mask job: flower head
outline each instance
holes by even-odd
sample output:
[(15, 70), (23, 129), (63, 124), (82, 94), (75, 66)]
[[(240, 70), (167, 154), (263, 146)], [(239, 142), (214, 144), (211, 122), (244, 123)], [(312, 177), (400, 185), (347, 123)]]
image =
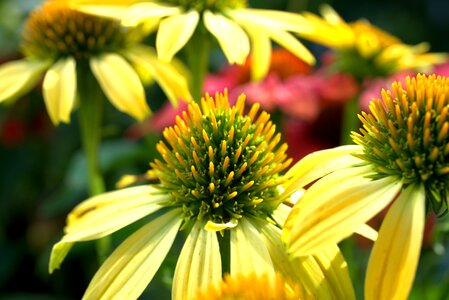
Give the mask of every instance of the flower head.
[(154, 77), (174, 103), (180, 98), (191, 99), (186, 80), (171, 66), (157, 61), (152, 50), (139, 44), (143, 36), (141, 28), (125, 28), (115, 20), (89, 15), (73, 10), (64, 1), (48, 1), (31, 13), (25, 25), (21, 47), (25, 59), (4, 64), (0, 68), (0, 102), (14, 100), (26, 93), (38, 83), (44, 73), (43, 89), (46, 106), (53, 123), (68, 122), (76, 101), (78, 76), (86, 76), (82, 70), (90, 69), (106, 96), (116, 108), (129, 114), (140, 121), (150, 113), (145, 97), (144, 89), (138, 74), (146, 77)]
[[(382, 99), (374, 99), (369, 107), (370, 113), (363, 112), (359, 117), (363, 124), (360, 133), (353, 133), (352, 137), (357, 146), (346, 146), (311, 154), (296, 165), (305, 174), (299, 174), (286, 189), (296, 188), (321, 177), (305, 194), (292, 211), (285, 226), (284, 237), (291, 251), (297, 255), (309, 254), (330, 243), (335, 243), (348, 236), (363, 224), (391, 203), (371, 253), (365, 285), (365, 299), (406, 299), (412, 285), (419, 258), (424, 228), (426, 211), (433, 210), (438, 214), (448, 210), (449, 170), (447, 156), (449, 149), (449, 130), (448, 105), (449, 77), (417, 75), (414, 79), (407, 77), (405, 87), (399, 82), (393, 83), (390, 91), (382, 91)], [(318, 239), (311, 240), (318, 232), (322, 233)]]
[(191, 38), (196, 30), (202, 31), (206, 30), (216, 38), (229, 63), (243, 64), (251, 50), (253, 54), (253, 59), (258, 62), (253, 64), (252, 73), (254, 79), (261, 79), (266, 75), (270, 66), (271, 40), (284, 47), (309, 64), (314, 63), (314, 58), (311, 54), (290, 32), (301, 32), (309, 30), (303, 17), (299, 15), (287, 12), (248, 8), (246, 0), (235, 0), (231, 1), (219, 0), (194, 0), (140, 1), (130, 0), (119, 3), (112, 1), (71, 0), (74, 7), (89, 13), (119, 17), (125, 25), (133, 25), (144, 23), (157, 30), (156, 45), (159, 58), (165, 61), (170, 61), (178, 51), (182, 49)]
[(239, 97), (235, 105), (230, 107), (226, 94), (217, 94), (214, 100), (206, 95), (199, 105), (193, 102), (176, 120), (176, 125), (163, 131), (166, 142), (161, 142), (156, 146), (163, 159), (154, 161), (148, 175), (160, 182), (149, 186), (137, 186), (99, 195), (79, 204), (68, 216), (64, 238), (53, 247), (50, 263), (50, 272), (58, 268), (74, 242), (96, 239), (114, 232), (139, 219), (158, 211), (159, 215), (134, 233), (117, 248), (98, 271), (91, 282), (85, 294), (85, 299), (103, 299), (112, 296), (131, 299), (137, 298), (151, 280), (166, 256), (179, 230), (185, 231), (187, 236), (176, 266), (173, 283), (173, 299), (191, 299), (200, 289), (222, 282), (222, 253), (230, 253), (230, 265), (225, 267), (233, 275), (240, 274), (246, 276), (255, 272), (266, 274), (269, 282), (275, 282), (275, 271), (279, 272), (287, 279), (304, 285), (308, 295), (326, 298), (331, 297), (353, 299), (354, 295), (344, 260), (335, 244), (318, 253), (290, 261), (281, 241), (281, 230), (290, 207), (280, 202), (293, 197), (281, 198), (282, 186), (286, 179), (281, 172), (291, 163), (285, 154), (286, 144), (279, 145), (280, 137), (266, 112), (258, 113), (258, 105), (254, 105), (246, 115), (244, 111), (244, 96)]
[(253, 273), (245, 277), (241, 275), (233, 276), (226, 274), (222, 282), (219, 286), (211, 286), (197, 294), (194, 299), (201, 300), (219, 300), (223, 299), (232, 300), (249, 300), (253, 299), (268, 300), (300, 300), (311, 299), (302, 289), (300, 285), (294, 285), (288, 284), (281, 275), (276, 276), (276, 280), (273, 284), (269, 279), (267, 275)]
[(445, 60), (445, 55), (427, 53), (429, 46), (426, 42), (413, 46), (404, 44), (397, 38), (364, 20), (360, 20), (350, 23), (346, 23), (330, 6), (324, 5), (321, 10), (322, 18), (311, 13), (304, 13), (303, 15), (309, 22), (311, 30), (298, 33), (302, 37), (336, 50), (335, 55), (334, 67), (338, 70), (352, 74), (357, 78), (362, 79), (368, 77), (386, 76), (403, 69), (417, 69), (421, 71), (433, 64), (441, 62)]

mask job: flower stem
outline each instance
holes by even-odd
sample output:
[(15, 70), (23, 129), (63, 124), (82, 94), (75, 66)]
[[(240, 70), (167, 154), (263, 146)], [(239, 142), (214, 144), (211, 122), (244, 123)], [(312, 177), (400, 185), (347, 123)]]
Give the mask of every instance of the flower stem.
[[(86, 159), (89, 190), (89, 195), (94, 196), (105, 192), (105, 184), (99, 166), (98, 155), (101, 138), (101, 132), (104, 100), (104, 95), (96, 80), (91, 72), (87, 61), (79, 61), (77, 67), (77, 87), (79, 99), (79, 121), (81, 141)], [(111, 241), (109, 235), (97, 241), (97, 253), (100, 263), (103, 262), (109, 253)]]
[(202, 96), (203, 92), (204, 81), (208, 71), (209, 60), (210, 44), (210, 36), (204, 26), (198, 26), (192, 37), (186, 46), (187, 63), (192, 76), (191, 81), (191, 88), (193, 97), (196, 102), (199, 102)]
[(358, 99), (359, 94), (349, 100), (345, 105), (343, 109), (342, 121), (341, 126), (341, 132), (340, 143), (343, 145), (350, 144), (354, 144), (350, 136), (351, 132), (359, 130), (359, 120), (357, 117), (357, 113), (359, 112)]

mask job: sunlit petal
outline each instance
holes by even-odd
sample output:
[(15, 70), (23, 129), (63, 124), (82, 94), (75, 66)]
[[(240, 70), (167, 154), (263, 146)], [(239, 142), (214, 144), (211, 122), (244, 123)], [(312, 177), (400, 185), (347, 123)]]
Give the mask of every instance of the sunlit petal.
[(225, 12), (228, 14), (235, 20), (239, 23), (244, 22), (262, 26), (268, 28), (286, 31), (301, 32), (308, 32), (310, 29), (309, 22), (303, 17), (301, 15), (283, 11), (256, 9), (246, 8), (244, 9), (238, 9), (227, 11)]
[(296, 38), (291, 34), (285, 31), (272, 29), (268, 32), (270, 32), (270, 37), (277, 43), (286, 49), (305, 62), (312, 65), (315, 64), (316, 60), (310, 51)]
[(140, 23), (149, 20), (158, 20), (164, 17), (178, 14), (182, 13), (182, 9), (180, 7), (163, 5), (153, 2), (145, 2), (141, 3), (137, 3), (128, 8), (122, 20), (123, 26), (135, 26)]
[[(372, 169), (368, 167), (356, 167), (337, 171), (324, 177), (309, 188), (300, 200), (294, 207), (284, 227), (283, 238), (289, 247), (289, 251), (295, 256), (313, 254), (327, 245), (335, 244), (354, 233), (355, 229), (366, 222), (389, 204), (399, 191), (402, 184), (397, 178), (387, 177), (376, 180), (365, 177), (372, 174)], [(295, 221), (289, 221), (291, 217)]]
[(248, 23), (244, 23), (246, 24), (241, 26), (243, 26), (251, 40), (251, 76), (253, 80), (260, 80), (264, 78), (268, 73), (271, 61), (271, 42), (268, 34), (264, 30), (260, 30), (260, 28), (255, 27)]
[(158, 190), (149, 186), (139, 186), (102, 194), (91, 198), (81, 203), (68, 215), (64, 238), (53, 247), (50, 262), (50, 272), (59, 267), (73, 242), (84, 241), (101, 238), (126, 226), (133, 222), (154, 212), (162, 207), (158, 204), (168, 200), (169, 196), (160, 194)]
[(44, 78), (43, 85), (43, 91), (46, 107), (52, 121), (56, 126), (61, 121), (67, 123), (70, 121), (70, 116), (76, 97), (76, 88), (77, 84), (76, 79), (76, 63), (74, 57), (68, 57), (61, 59), (52, 66), (47, 72)]
[(179, 99), (183, 99), (185, 101), (191, 101), (192, 97), (188, 86), (188, 82), (185, 76), (178, 71), (173, 65), (174, 61), (171, 63), (166, 63), (157, 59), (148, 48), (142, 46), (140, 47), (134, 47), (128, 50), (125, 54), (133, 63), (149, 73), (154, 80), (159, 84), (173, 105), (177, 105)]
[(230, 245), (231, 249), (231, 274), (238, 274), (249, 275), (254, 272), (262, 273), (266, 273), (268, 277), (274, 280), (275, 274), (271, 258), (267, 248), (260, 234), (254, 225), (248, 220), (243, 218), (239, 221), (239, 225), (231, 231)]
[(230, 19), (218, 14), (215, 14), (207, 10), (203, 15), (205, 25), (209, 32), (211, 32), (217, 39), (229, 63), (243, 64), (250, 51), (250, 45), (248, 37), (241, 27)]
[(163, 61), (167, 62), (171, 61), (174, 56), (188, 41), (191, 37), (199, 21), (199, 15), (197, 11), (192, 10), (187, 13), (168, 17), (161, 21), (158, 31), (156, 41), (156, 46), (159, 58)]
[(181, 299), (193, 299), (199, 289), (203, 290), (211, 285), (220, 283), (222, 276), (220, 251), (217, 237), (217, 233), (203, 230), (204, 222), (197, 221), (189, 234), (183, 247), (177, 263), (173, 280), (173, 286), (172, 293), (174, 300)]
[(420, 254), (422, 240), (424, 231), (425, 217), (425, 191), (423, 186), (418, 186), (410, 185), (403, 191), (390, 208), (383, 222), (379, 233), (379, 237), (374, 245), (369, 262), (365, 284), (365, 299), (370, 300), (403, 300), (407, 299), (409, 293), (414, 279)]
[(366, 224), (361, 224), (361, 225), (356, 228), (355, 228), (354, 232), (370, 240), (375, 241), (377, 240), (378, 236), (378, 232), (370, 226)]
[(168, 212), (147, 224), (129, 237), (120, 245), (102, 265), (95, 275), (85, 293), (82, 299), (137, 299), (152, 279), (158, 269), (169, 251), (178, 232), (182, 220), (181, 211), (177, 209)]
[(119, 110), (129, 114), (140, 121), (142, 120), (150, 114), (149, 108), (146, 102), (144, 89), (138, 75), (130, 65), (120, 55), (109, 53), (97, 57), (91, 58), (90, 65), (93, 73), (97, 79), (103, 91), (114, 106)]
[(283, 193), (283, 197), (287, 197), (292, 193), (312, 182), (336, 170), (349, 167), (363, 161), (351, 155), (362, 151), (362, 147), (355, 145), (350, 146), (342, 146), (326, 150), (323, 150), (311, 153), (292, 166), (286, 174), (286, 177), (290, 177), (291, 179)]
[(16, 99), (30, 91), (39, 81), (43, 72), (48, 68), (51, 63), (42, 61), (34, 61), (24, 59), (3, 64), (0, 68), (0, 102), (2, 102)]

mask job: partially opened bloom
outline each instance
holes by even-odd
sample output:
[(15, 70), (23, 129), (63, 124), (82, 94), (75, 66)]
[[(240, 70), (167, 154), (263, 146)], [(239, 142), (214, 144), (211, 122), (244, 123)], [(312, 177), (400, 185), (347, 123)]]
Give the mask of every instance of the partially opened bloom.
[(234, 106), (230, 106), (226, 95), (217, 94), (215, 100), (206, 95), (199, 105), (193, 102), (176, 120), (176, 125), (163, 131), (166, 142), (160, 141), (156, 147), (163, 159), (153, 161), (148, 175), (160, 183), (151, 185), (132, 187), (96, 196), (81, 203), (69, 214), (64, 237), (53, 248), (49, 267), (51, 272), (59, 266), (74, 243), (100, 238), (116, 231), (139, 219), (158, 211), (158, 216), (138, 230), (124, 241), (103, 264), (92, 280), (85, 294), (84, 299), (136, 299), (150, 282), (163, 261), (179, 231), (185, 231), (187, 236), (176, 266), (173, 282), (173, 299), (191, 299), (198, 290), (222, 281), (222, 252), (230, 254), (230, 266), (226, 266), (232, 275), (246, 276), (255, 272), (267, 274), (269, 282), (274, 282), (276, 270), (289, 281), (302, 283), (308, 294), (323, 299), (355, 299), (345, 262), (336, 245), (332, 245), (315, 254), (290, 260), (281, 241), (281, 228), (291, 207), (281, 203), (285, 200), (293, 201), (293, 195), (281, 198), (282, 186), (286, 179), (281, 172), (291, 164), (285, 153), (287, 146), (280, 143), (280, 137), (266, 112), (258, 113), (258, 105), (252, 106), (248, 113), (244, 113), (244, 94), (239, 98)]
[(405, 87), (399, 82), (392, 83), (391, 91), (382, 91), (382, 99), (373, 99), (370, 106), (370, 113), (363, 112), (359, 117), (363, 124), (360, 133), (353, 133), (352, 138), (357, 145), (340, 147), (311, 154), (296, 165), (302, 173), (297, 172), (286, 191), (321, 178), (311, 186), (293, 209), (286, 222), (283, 237), (291, 253), (300, 256), (314, 253), (349, 236), (359, 227), (392, 203), (384, 219), (370, 257), (365, 285), (365, 299), (406, 299), (412, 286), (419, 258), (426, 216), (426, 212), (432, 210), (439, 214), (448, 210), (449, 166), (448, 156), (449, 148), (449, 78), (443, 77), (418, 75), (414, 78), (407, 77)]
[(345, 22), (330, 6), (324, 5), (321, 10), (322, 18), (312, 13), (303, 13), (303, 16), (309, 21), (310, 30), (299, 33), (301, 37), (334, 49), (336, 57), (334, 63), (336, 68), (341, 71), (347, 72), (360, 79), (368, 77), (386, 76), (402, 69), (417, 69), (421, 72), (425, 68), (445, 60), (445, 55), (432, 53), (427, 53), (429, 46), (427, 43), (421, 43), (417, 45), (408, 45), (403, 43), (397, 38), (371, 24), (366, 20), (360, 20), (349, 23)]
[(271, 40), (279, 44), (310, 64), (315, 62), (314, 57), (290, 32), (300, 32), (307, 31), (308, 27), (303, 17), (297, 14), (280, 11), (247, 8), (247, 0), (202, 0), (198, 1), (190, 0), (143, 1), (129, 0), (124, 1), (104, 0), (100, 1), (86, 0), (71, 0), (74, 6), (83, 11), (95, 14), (112, 16), (122, 18), (124, 25), (135, 25), (143, 22), (157, 30), (156, 45), (158, 56), (165, 61), (170, 61), (179, 50), (183, 48), (192, 37), (196, 30), (200, 31), (207, 30), (216, 38), (229, 63), (243, 64), (248, 55), (252, 50), (253, 58), (257, 63), (253, 64), (252, 72), (254, 79), (261, 79), (267, 74), (270, 63)]
[(0, 66), (0, 102), (12, 101), (23, 95), (36, 86), (43, 76), (43, 92), (47, 110), (53, 123), (69, 122), (71, 113), (77, 102), (77, 82), (85, 76), (85, 71), (90, 69), (104, 93), (115, 107), (139, 120), (144, 119), (150, 112), (145, 97), (144, 88), (138, 75), (144, 76), (146, 81), (150, 77), (159, 83), (171, 100), (176, 103), (179, 98), (190, 100), (190, 95), (185, 78), (178, 73), (171, 65), (158, 61), (155, 52), (139, 43), (144, 36), (140, 28), (125, 28), (116, 20), (89, 15), (73, 10), (63, 1), (48, 1), (32, 12), (25, 26), (21, 48), (25, 58), (17, 61), (10, 62)]

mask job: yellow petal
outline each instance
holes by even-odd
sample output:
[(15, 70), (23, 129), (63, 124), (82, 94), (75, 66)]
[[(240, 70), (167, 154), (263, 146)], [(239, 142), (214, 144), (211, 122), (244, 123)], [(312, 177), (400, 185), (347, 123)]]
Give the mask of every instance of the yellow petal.
[(271, 38), (277, 43), (286, 49), (305, 62), (311, 65), (315, 64), (316, 60), (309, 50), (297, 39), (291, 34), (285, 31), (270, 29), (269, 32)]
[(295, 256), (313, 254), (327, 245), (335, 244), (354, 233), (355, 229), (366, 222), (389, 204), (399, 191), (402, 185), (399, 179), (391, 177), (375, 180), (365, 177), (373, 173), (372, 168), (368, 167), (356, 167), (340, 170), (326, 176), (319, 180), (310, 188), (306, 192), (294, 207), (284, 227), (283, 238), (288, 244), (290, 253)]
[(146, 102), (144, 89), (137, 74), (127, 61), (126, 61), (119, 55), (110, 53), (95, 57), (90, 60), (90, 65), (93, 73), (97, 79), (101, 87), (105, 94), (114, 106), (119, 110), (129, 114), (138, 120), (141, 121), (150, 114), (150, 110)]
[(308, 256), (297, 258), (290, 258), (287, 253), (284, 246), (281, 241), (281, 229), (269, 223), (260, 221), (256, 223), (261, 233), (271, 257), (274, 266), (277, 272), (279, 272), (290, 282), (299, 282), (305, 289), (311, 300), (312, 299), (332, 299), (333, 297), (332, 291), (320, 266), (312, 256)]
[(216, 223), (209, 220), (206, 224), (204, 228), (207, 231), (215, 232), (220, 231), (227, 229), (231, 229), (236, 227), (238, 224), (238, 220), (236, 219), (232, 219), (228, 222), (224, 223)]
[(91, 198), (79, 204), (68, 216), (64, 235), (60, 242), (54, 245), (51, 255), (49, 268), (51, 273), (54, 269), (58, 268), (68, 251), (67, 249), (74, 242), (91, 240), (100, 238), (118, 230), (152, 213), (161, 208), (160, 203), (168, 200), (169, 196), (162, 194), (157, 190), (149, 186), (139, 186), (102, 194)]
[(323, 248), (323, 250), (313, 255), (314, 258), (319, 265), (323, 272), (325, 278), (333, 292), (334, 299), (343, 299), (348, 300), (353, 299), (355, 300), (355, 294), (352, 283), (350, 278), (347, 264), (340, 250), (336, 244)]
[(287, 12), (274, 10), (254, 9), (248, 8), (243, 9), (238, 9), (226, 11), (226, 13), (239, 23), (250, 23), (256, 26), (260, 26), (277, 30), (299, 32), (306, 32), (310, 31), (310, 26), (308, 21), (302, 16), (298, 14)]
[(152, 54), (151, 50), (147, 47), (139, 46), (141, 47), (134, 47), (128, 50), (125, 54), (135, 65), (139, 65), (142, 69), (151, 74), (153, 78), (161, 87), (173, 105), (177, 105), (179, 99), (183, 99), (185, 101), (191, 101), (192, 99), (188, 86), (188, 82), (185, 76), (182, 75), (172, 64), (163, 62), (159, 60)]
[(273, 211), (272, 216), (272, 217), (277, 224), (281, 227), (283, 227), (286, 220), (291, 210), (291, 207), (282, 203)]
[(43, 91), (46, 107), (52, 122), (56, 125), (58, 125), (60, 121), (67, 123), (70, 121), (70, 116), (76, 97), (76, 88), (77, 84), (76, 77), (76, 63), (74, 57), (69, 57), (61, 59), (52, 66), (47, 72), (44, 78), (43, 85)]
[(41, 75), (50, 64), (48, 61), (37, 61), (24, 59), (7, 63), (0, 66), (0, 103), (5, 101), (14, 100), (22, 96), (28, 92), (39, 82)]
[(323, 4), (320, 8), (320, 13), (327, 22), (332, 25), (337, 26), (345, 26), (349, 27), (349, 26), (331, 6), (326, 4)]
[(153, 19), (157, 20), (167, 16), (176, 15), (182, 13), (181, 7), (163, 5), (153, 2), (143, 2), (134, 4), (128, 8), (122, 20), (122, 24), (125, 26), (135, 26), (144, 21)]
[(251, 40), (251, 44), (252, 48), (251, 57), (252, 62), (251, 65), (251, 76), (253, 80), (260, 80), (264, 78), (268, 73), (270, 67), (271, 57), (271, 42), (268, 34), (264, 30), (260, 30), (260, 28), (255, 27), (250, 24), (244, 25), (242, 24), (247, 33)]
[(365, 284), (365, 299), (370, 300), (380, 300), (384, 299), (393, 300), (403, 300), (407, 299), (414, 280), (420, 254), (425, 222), (425, 191), (423, 186), (418, 186), (410, 185), (403, 191), (390, 208), (381, 226), (378, 239), (375, 243), (370, 257)]
[(231, 275), (240, 274), (249, 276), (250, 274), (255, 272), (263, 274), (266, 273), (270, 280), (275, 280), (275, 274), (271, 258), (267, 248), (259, 232), (253, 224), (248, 219), (243, 218), (239, 221), (239, 225), (235, 228), (231, 230), (230, 246), (231, 250), (231, 264), (230, 271)]
[(378, 232), (370, 226), (366, 224), (362, 224), (355, 228), (354, 232), (370, 240), (375, 241), (377, 240), (378, 236)]
[(289, 169), (285, 176), (292, 179), (288, 183), (281, 197), (288, 197), (294, 192), (312, 182), (332, 172), (340, 169), (349, 167), (354, 164), (363, 162), (351, 155), (357, 153), (363, 149), (359, 146), (351, 145), (349, 146), (342, 146), (330, 149), (314, 152), (306, 156)]
[(120, 245), (102, 265), (95, 275), (85, 293), (82, 299), (137, 299), (152, 279), (169, 251), (178, 232), (182, 219), (182, 212), (178, 209), (173, 209), (147, 224), (129, 237)]
[(217, 39), (227, 59), (230, 64), (236, 63), (239, 64), (243, 64), (250, 51), (250, 46), (248, 37), (241, 27), (230, 19), (218, 14), (215, 14), (209, 11), (205, 11), (203, 15), (205, 25), (208, 31), (212, 33)]
[(156, 41), (156, 46), (159, 59), (166, 62), (171, 61), (174, 56), (188, 41), (191, 37), (199, 21), (199, 16), (198, 11), (192, 10), (187, 13), (168, 17), (161, 21), (158, 31)]
[(189, 234), (180, 254), (176, 267), (173, 280), (172, 299), (193, 299), (199, 289), (207, 289), (211, 284), (220, 284), (222, 276), (220, 251), (216, 232), (211, 232), (203, 230), (204, 222), (197, 221)]
[(89, 14), (95, 15), (103, 17), (117, 19), (117, 20), (121, 20), (125, 14), (127, 9), (127, 7), (123, 5), (106, 5), (84, 4), (72, 4), (71, 7), (76, 10), (84, 13)]

